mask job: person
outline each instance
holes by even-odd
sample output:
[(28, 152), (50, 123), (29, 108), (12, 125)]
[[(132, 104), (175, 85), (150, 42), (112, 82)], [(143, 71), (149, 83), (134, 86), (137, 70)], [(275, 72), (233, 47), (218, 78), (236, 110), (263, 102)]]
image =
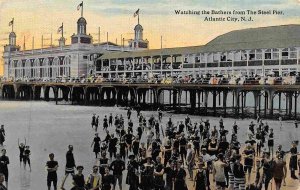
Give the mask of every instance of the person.
[(179, 141), (179, 149), (180, 147), (179, 151), (181, 158), (181, 159), (184, 164), (185, 158), (186, 160), (187, 150), (186, 151), (187, 144), (187, 140), (184, 135), (184, 133), (182, 133), (180, 138)]
[(186, 172), (185, 171), (182, 167), (182, 161), (180, 161), (182, 160), (178, 161), (176, 170), (175, 171), (175, 175), (174, 190), (188, 190), (185, 180), (186, 176)]
[(141, 189), (144, 190), (152, 190), (153, 188), (153, 182), (154, 166), (152, 160), (152, 159), (149, 155), (146, 159), (146, 163), (143, 164), (141, 168), (142, 172), (141, 173)]
[(4, 174), (0, 173), (0, 190), (7, 190), (7, 189), (3, 184), (3, 183), (5, 179), (5, 178)]
[(114, 134), (111, 134), (111, 138), (109, 139), (108, 150), (108, 151), (110, 155), (110, 159), (112, 159), (113, 156), (115, 159), (116, 155), (117, 149), (116, 147), (118, 142), (118, 140), (115, 136), (114, 138)]
[(282, 129), (282, 119), (281, 115), (278, 119), (280, 124), (280, 132)]
[(128, 173), (127, 171), (126, 184), (130, 185), (129, 186), (129, 190), (138, 190), (139, 180), (139, 178), (137, 174), (138, 172), (139, 165), (137, 161), (135, 159), (135, 155), (129, 155), (129, 159), (127, 167)]
[(108, 122), (107, 116), (105, 114), (103, 121), (103, 130), (106, 131), (109, 125)]
[(236, 156), (236, 161), (233, 167), (234, 183), (234, 190), (245, 190), (245, 175), (243, 165), (241, 163), (241, 155), (239, 154), (237, 155)]
[(268, 146), (270, 154), (273, 156), (274, 150), (273, 151), (274, 143), (274, 133), (272, 128), (271, 127), (268, 139)]
[(0, 132), (0, 144), (2, 147), (5, 140), (5, 132), (4, 125), (1, 125)]
[(263, 158), (262, 161), (263, 173), (264, 185), (265, 189), (268, 189), (269, 184), (272, 179), (273, 171), (273, 159), (270, 158), (270, 153), (268, 152), (264, 152)]
[(164, 166), (165, 168), (170, 159), (172, 154), (172, 148), (170, 139), (168, 139), (167, 138), (166, 143), (163, 149), (164, 153), (163, 156), (164, 154)]
[(131, 118), (131, 107), (129, 107), (127, 111), (127, 117), (129, 121)]
[(156, 165), (154, 167), (154, 189), (157, 190), (164, 190), (164, 186), (165, 182), (163, 178), (164, 172), (164, 168), (161, 162), (161, 157), (157, 156), (159, 157), (156, 157)]
[(291, 155), (290, 160), (289, 166), (291, 173), (291, 178), (294, 179), (298, 179), (298, 178), (295, 174), (296, 169), (297, 171), (297, 144), (294, 140), (292, 143), (292, 146), (290, 150)]
[(225, 190), (226, 184), (225, 167), (227, 166), (225, 162), (224, 164), (224, 156), (221, 152), (217, 157), (218, 157), (218, 160), (213, 163), (213, 180), (216, 184), (216, 188), (221, 190)]
[(247, 143), (245, 148), (243, 152), (244, 160), (244, 169), (248, 176), (247, 177), (247, 182), (249, 183), (250, 181), (251, 173), (254, 162), (254, 158), (255, 152), (253, 149), (253, 148), (250, 143)]
[(207, 181), (206, 172), (204, 168), (203, 168), (205, 164), (203, 163), (205, 162), (199, 162), (198, 165), (198, 169), (196, 173), (196, 175), (194, 180), (194, 184), (195, 190), (207, 190), (209, 189), (207, 185)]
[(91, 145), (92, 148), (94, 144), (93, 152), (95, 153), (96, 160), (98, 157), (98, 155), (100, 151), (100, 144), (101, 140), (99, 136), (98, 137), (98, 133), (95, 133), (95, 136)]
[(51, 160), (47, 161), (46, 165), (46, 169), (48, 173), (47, 176), (47, 184), (48, 190), (52, 189), (51, 188), (51, 183), (53, 183), (54, 190), (58, 189), (57, 188), (57, 176), (58, 162), (56, 161), (54, 161), (54, 154), (52, 153), (49, 154), (49, 159)]
[(212, 137), (210, 144), (209, 142), (208, 150), (210, 155), (213, 156), (213, 155), (217, 156), (218, 150), (218, 144), (215, 138), (216, 137)]
[(273, 175), (274, 180), (275, 182), (276, 190), (280, 190), (282, 182), (282, 180), (285, 186), (285, 182), (287, 171), (286, 162), (284, 161), (279, 153), (277, 153), (276, 156), (276, 158), (274, 162)]
[(105, 173), (105, 167), (108, 167), (108, 158), (106, 156), (106, 152), (104, 152), (101, 154), (101, 158), (99, 160), (99, 165), (100, 163), (99, 168), (99, 172), (102, 176), (102, 178)]
[(77, 169), (77, 173), (74, 175), (73, 176), (73, 184), (74, 186), (70, 189), (73, 190), (85, 190), (85, 179), (83, 173), (83, 171), (84, 167), (82, 166), (77, 166), (76, 169)]
[(97, 116), (95, 122), (95, 131), (97, 132), (99, 124), (99, 116)]
[(109, 168), (107, 166), (105, 169), (105, 174), (103, 175), (102, 182), (101, 190), (111, 190), (111, 185), (115, 184), (114, 183), (114, 179), (113, 174), (112, 176), (109, 172)]
[(195, 162), (195, 153), (193, 149), (192, 150), (192, 146), (190, 143), (186, 146), (188, 147), (187, 152), (186, 158), (186, 162), (188, 169), (190, 180), (193, 180), (193, 169)]
[(136, 135), (136, 136), (132, 143), (132, 148), (134, 156), (137, 157), (139, 152), (140, 143), (140, 139), (138, 135)]
[(110, 113), (109, 118), (109, 127), (111, 127), (113, 123), (113, 117), (112, 113)]
[(24, 164), (24, 169), (26, 169), (26, 163), (27, 165), (27, 162), (30, 169), (30, 173), (31, 171), (31, 165), (30, 158), (31, 152), (29, 148), (31, 147), (27, 146), (25, 148), (23, 160)]
[(92, 173), (88, 175), (86, 182), (86, 185), (85, 186), (87, 190), (100, 190), (101, 184), (102, 183), (101, 180), (101, 175), (99, 175), (98, 170), (98, 166), (94, 165), (93, 168)]
[(24, 153), (26, 144), (26, 140), (25, 138), (25, 143), (19, 143), (19, 138), (18, 141), (18, 145), (20, 153), (19, 152), (20, 166), (21, 168), (21, 162), (22, 164), (24, 157)]
[(2, 149), (2, 156), (0, 158), (0, 173), (2, 173), (5, 177), (6, 188), (8, 188), (8, 164), (10, 163), (9, 158), (10, 157), (6, 156), (6, 149)]
[(120, 154), (117, 154), (116, 156), (116, 160), (113, 161), (110, 165), (110, 170), (112, 170), (113, 171), (114, 181), (113, 189), (115, 190), (115, 187), (118, 180), (119, 188), (121, 190), (122, 190), (122, 182), (123, 174), (122, 174), (125, 169), (125, 163), (121, 158)]
[(91, 123), (92, 129), (95, 125), (96, 127), (96, 114), (94, 113), (92, 117), (92, 121)]
[(175, 174), (175, 169), (174, 169), (176, 162), (175, 162), (171, 160), (169, 160), (167, 164), (164, 168), (164, 172), (166, 175), (166, 180), (165, 189), (168, 190), (172, 190), (173, 188), (173, 182)]
[(162, 120), (163, 115), (161, 109), (159, 107), (157, 111), (158, 111), (158, 117), (160, 123)]
[(70, 173), (73, 176), (75, 172), (75, 170), (74, 172), (76, 166), (74, 157), (73, 152), (73, 147), (74, 146), (70, 145), (68, 146), (68, 150), (66, 154), (66, 160), (65, 173), (65, 177), (63, 179), (61, 187), (63, 190), (64, 184), (66, 180)]

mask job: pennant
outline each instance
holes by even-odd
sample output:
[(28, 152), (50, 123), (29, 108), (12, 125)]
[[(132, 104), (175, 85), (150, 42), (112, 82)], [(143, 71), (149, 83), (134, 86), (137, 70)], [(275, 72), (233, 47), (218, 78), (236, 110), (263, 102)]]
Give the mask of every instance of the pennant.
[(9, 26), (13, 25), (14, 23), (14, 18), (11, 18), (13, 19), (9, 22)]
[(59, 27), (57, 33), (60, 33), (63, 29), (63, 25)]
[(139, 10), (141, 9), (138, 9), (134, 14), (133, 16), (135, 17), (139, 15)]
[(82, 2), (77, 6), (77, 10), (81, 10), (79, 9), (83, 6), (83, 2)]

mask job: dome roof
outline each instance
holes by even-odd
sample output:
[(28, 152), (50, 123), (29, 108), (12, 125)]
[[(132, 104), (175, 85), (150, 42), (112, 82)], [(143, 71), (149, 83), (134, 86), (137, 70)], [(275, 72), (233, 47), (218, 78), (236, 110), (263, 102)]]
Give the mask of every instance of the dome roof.
[(138, 30), (143, 30), (143, 29), (142, 25), (138, 24), (137, 24), (134, 29), (135, 31)]
[(11, 32), (9, 35), (9, 37), (16, 37), (16, 36), (15, 32)]
[(82, 24), (86, 24), (87, 23), (85, 18), (84, 17), (80, 17), (77, 22), (79, 24), (84, 23)]

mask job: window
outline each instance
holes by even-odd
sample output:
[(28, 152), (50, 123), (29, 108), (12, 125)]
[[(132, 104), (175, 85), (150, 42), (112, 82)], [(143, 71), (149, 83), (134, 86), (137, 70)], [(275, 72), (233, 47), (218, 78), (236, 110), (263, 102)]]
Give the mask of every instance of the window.
[(265, 59), (271, 59), (271, 53), (265, 53)]
[(284, 48), (286, 49), (283, 49), (281, 55), (282, 53), (282, 59), (288, 59), (289, 55), (288, 48)]
[(88, 59), (88, 56), (83, 56), (83, 59)]

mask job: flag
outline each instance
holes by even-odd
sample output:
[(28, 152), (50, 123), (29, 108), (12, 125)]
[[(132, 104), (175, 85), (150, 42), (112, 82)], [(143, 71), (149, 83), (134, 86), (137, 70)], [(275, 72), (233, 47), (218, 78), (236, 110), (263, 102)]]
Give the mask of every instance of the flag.
[(139, 15), (139, 10), (141, 9), (138, 9), (134, 14), (133, 16), (135, 17)]
[(63, 25), (59, 27), (57, 33), (60, 33), (63, 29)]
[(77, 6), (77, 10), (80, 10), (80, 6), (81, 8), (83, 6), (83, 2), (82, 2)]
[(11, 18), (13, 19), (9, 22), (9, 26), (13, 25), (14, 23), (14, 18)]

